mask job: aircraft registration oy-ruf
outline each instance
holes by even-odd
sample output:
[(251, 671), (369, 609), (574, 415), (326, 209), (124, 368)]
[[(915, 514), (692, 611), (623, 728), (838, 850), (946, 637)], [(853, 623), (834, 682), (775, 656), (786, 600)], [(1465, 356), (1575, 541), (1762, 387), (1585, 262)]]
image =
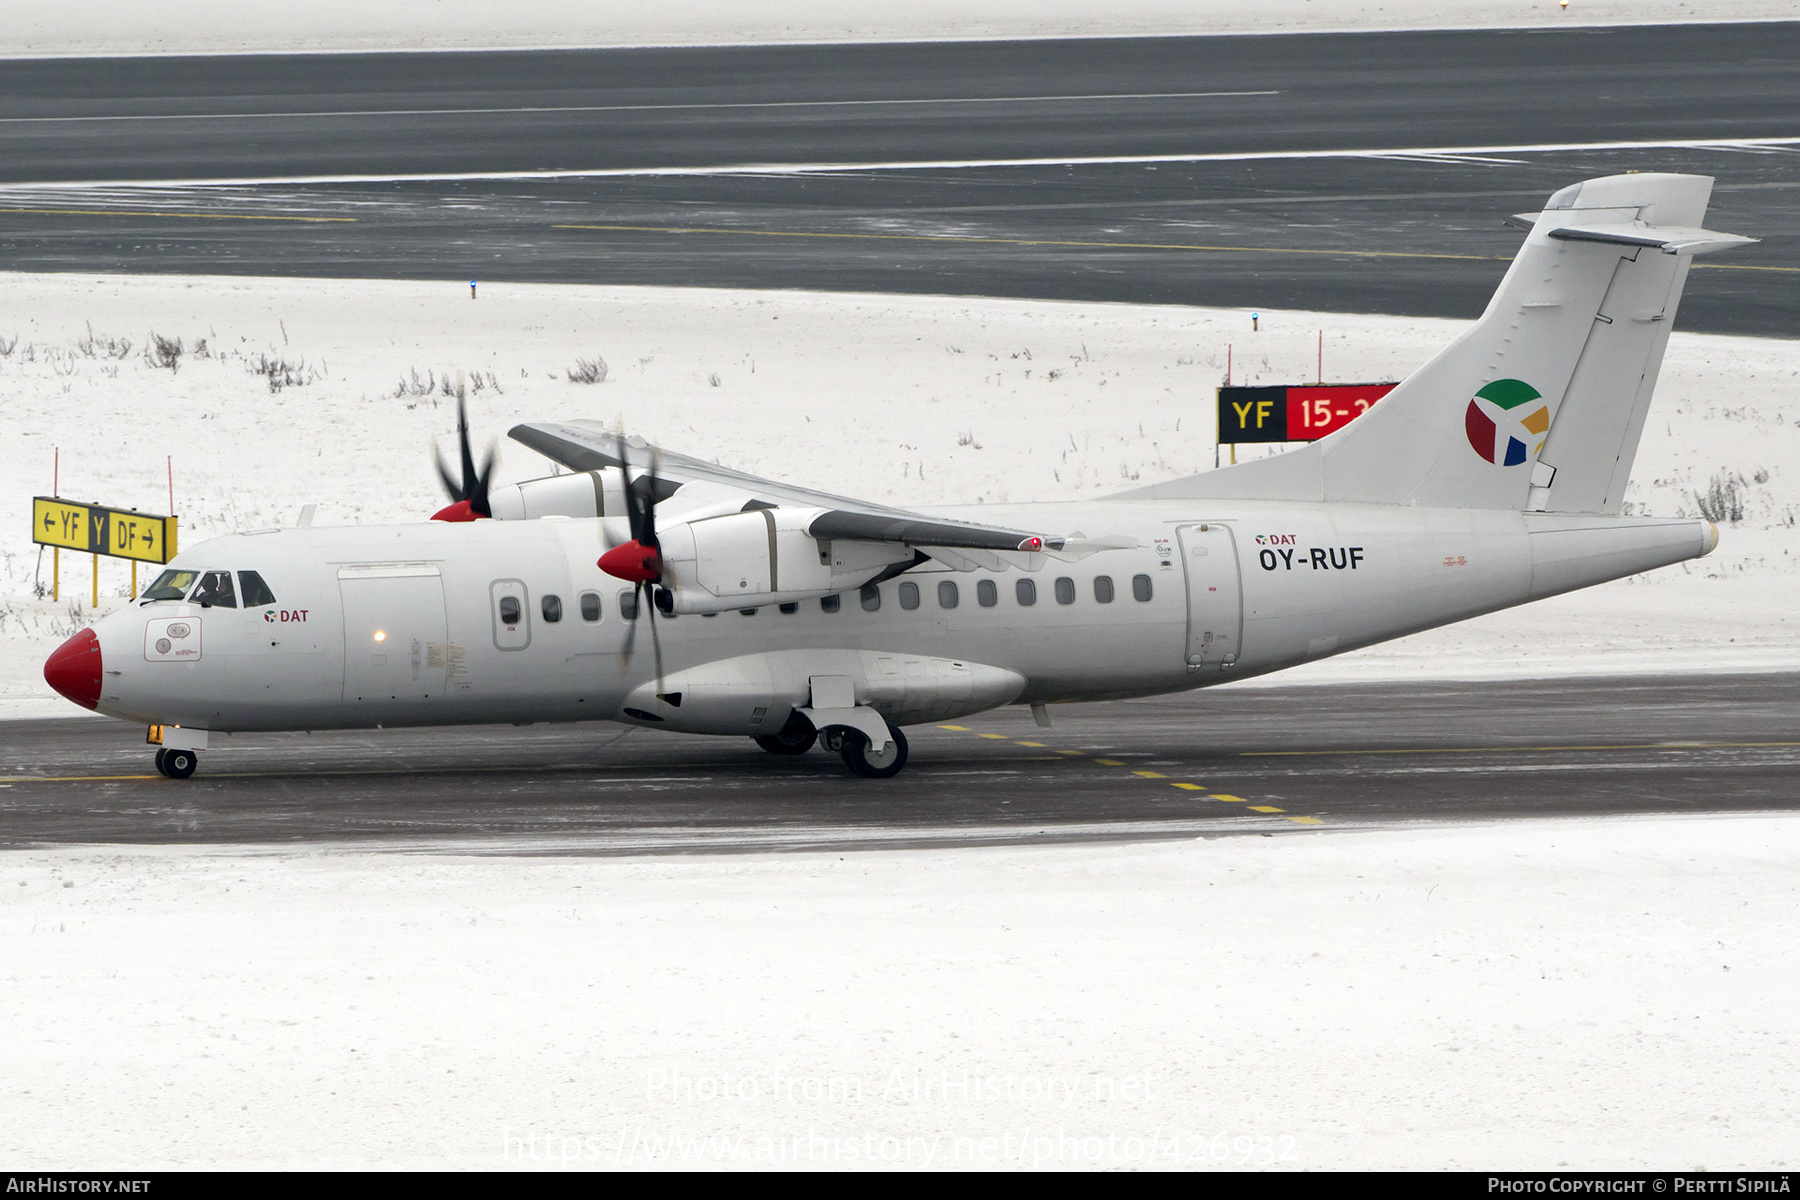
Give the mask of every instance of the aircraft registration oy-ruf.
[(1047, 705), (1172, 693), (1246, 678), (1710, 553), (1719, 534), (1708, 521), (1621, 515), (1622, 500), (1692, 255), (1754, 240), (1702, 229), (1711, 178), (1646, 172), (1587, 180), (1551, 196), (1479, 322), (1350, 425), (1304, 448), (1095, 500), (920, 510), (870, 504), (738, 473), (584, 423), (518, 425), (510, 435), (571, 471), (490, 490), (462, 435), (462, 477), (444, 476), (457, 501), (431, 521), (384, 527), (290, 528), (222, 536), (183, 551), (138, 601), (71, 637), (45, 664), (46, 679), (62, 696), (104, 715), (162, 727), (161, 771), (186, 778), (212, 735), (229, 732), (601, 720), (671, 731), (751, 738), (771, 754), (800, 754), (821, 742), (859, 776), (891, 777), (907, 762), (906, 726), (1022, 704), (1047, 722)]

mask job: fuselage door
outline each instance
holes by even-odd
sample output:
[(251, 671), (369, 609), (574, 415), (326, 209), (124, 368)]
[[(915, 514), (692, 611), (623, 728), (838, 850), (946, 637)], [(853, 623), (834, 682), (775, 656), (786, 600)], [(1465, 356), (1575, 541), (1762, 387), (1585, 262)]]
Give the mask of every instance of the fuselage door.
[(1187, 664), (1191, 670), (1227, 667), (1237, 661), (1241, 650), (1242, 606), (1240, 575), (1233, 535), (1229, 527), (1218, 522), (1179, 527), (1178, 532), (1188, 596)]
[(351, 703), (387, 703), (420, 702), (444, 695), (448, 654), (446, 610), (440, 571), (434, 563), (354, 564), (338, 569), (344, 622), (345, 659), (343, 699)]

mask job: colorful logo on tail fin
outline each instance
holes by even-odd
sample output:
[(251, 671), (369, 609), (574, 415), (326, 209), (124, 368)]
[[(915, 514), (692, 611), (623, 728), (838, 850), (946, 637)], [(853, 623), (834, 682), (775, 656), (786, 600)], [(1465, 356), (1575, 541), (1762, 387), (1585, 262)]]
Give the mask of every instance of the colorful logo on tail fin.
[(1505, 466), (1523, 465), (1541, 449), (1550, 421), (1548, 405), (1537, 390), (1518, 380), (1500, 379), (1483, 386), (1468, 404), (1465, 417), (1467, 435), (1472, 448), (1487, 462)]

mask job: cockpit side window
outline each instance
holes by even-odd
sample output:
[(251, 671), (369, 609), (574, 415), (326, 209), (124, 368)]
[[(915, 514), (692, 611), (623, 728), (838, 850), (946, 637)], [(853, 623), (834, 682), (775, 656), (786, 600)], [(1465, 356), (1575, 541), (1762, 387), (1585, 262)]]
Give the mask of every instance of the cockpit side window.
[(141, 595), (140, 599), (149, 601), (162, 600), (182, 600), (198, 578), (198, 573), (191, 570), (165, 569), (157, 578)]
[(238, 575), (241, 588), (243, 603), (246, 608), (273, 605), (278, 602), (258, 572), (252, 571), (240, 571)]
[(236, 594), (230, 571), (207, 571), (203, 575), (199, 586), (190, 597), (190, 602), (205, 606), (228, 608), (237, 608)]

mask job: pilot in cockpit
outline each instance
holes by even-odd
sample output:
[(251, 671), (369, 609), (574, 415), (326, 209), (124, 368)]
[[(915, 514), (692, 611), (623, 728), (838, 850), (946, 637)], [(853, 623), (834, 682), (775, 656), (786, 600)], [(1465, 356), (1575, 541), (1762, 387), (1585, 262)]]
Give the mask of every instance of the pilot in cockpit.
[(205, 607), (237, 608), (237, 601), (230, 571), (208, 571), (204, 575), (199, 586), (189, 598), (189, 602)]

